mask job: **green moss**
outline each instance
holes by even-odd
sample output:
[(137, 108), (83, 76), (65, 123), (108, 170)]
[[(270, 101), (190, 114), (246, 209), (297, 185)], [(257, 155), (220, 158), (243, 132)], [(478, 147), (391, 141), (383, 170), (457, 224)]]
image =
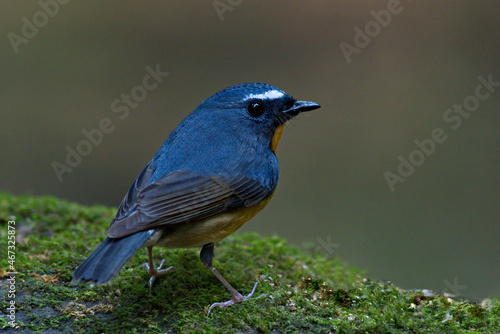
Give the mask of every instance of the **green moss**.
[[(7, 220), (16, 220), (16, 268), (19, 273), (16, 278), (16, 314), (20, 332), (44, 332), (52, 329), (74, 333), (194, 333), (269, 332), (274, 331), (310, 333), (500, 333), (500, 301), (494, 298), (481, 306), (440, 296), (428, 298), (424, 293), (402, 291), (390, 283), (370, 282), (360, 270), (348, 266), (339, 259), (314, 256), (276, 236), (264, 237), (254, 233), (232, 235), (217, 246), (214, 264), (227, 279), (243, 294), (249, 293), (255, 281), (260, 282), (256, 295), (267, 295), (222, 309), (216, 307), (208, 318), (205, 313), (213, 302), (229, 300), (230, 295), (212, 274), (206, 270), (199, 260), (198, 251), (193, 249), (170, 250), (155, 248), (155, 258), (158, 262), (163, 258), (178, 269), (157, 280), (152, 293), (148, 290), (146, 270), (139, 265), (146, 261), (146, 250), (140, 250), (110, 283), (99, 286), (71, 284), (73, 269), (83, 261), (104, 238), (107, 227), (116, 210), (100, 206), (88, 207), (48, 197), (17, 197), (0, 193), (0, 238), (7, 241)], [(8, 263), (5, 242), (2, 242), (0, 265), (3, 286), (7, 284)], [(5, 315), (8, 304), (6, 289), (2, 287), (0, 294), (0, 306)], [(0, 328), (9, 329), (8, 320), (3, 314), (0, 318)]]

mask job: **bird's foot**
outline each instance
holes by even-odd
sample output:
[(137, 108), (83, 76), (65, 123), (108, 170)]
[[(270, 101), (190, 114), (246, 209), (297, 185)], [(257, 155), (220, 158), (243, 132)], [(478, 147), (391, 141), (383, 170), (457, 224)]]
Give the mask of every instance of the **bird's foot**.
[(151, 292), (153, 284), (157, 277), (158, 276), (164, 275), (170, 271), (175, 269), (176, 268), (172, 266), (166, 269), (161, 269), (165, 262), (164, 258), (158, 267), (158, 268), (153, 267), (155, 266), (151, 266), (147, 263), (143, 263), (142, 266), (145, 267), (150, 275), (149, 284), (150, 292)]
[[(249, 299), (253, 298), (256, 289), (258, 285), (258, 282), (256, 282), (251, 292), (246, 296), (241, 295), (240, 293), (236, 292), (238, 294), (233, 294), (233, 297), (229, 300), (225, 302), (220, 302), (212, 304), (209, 309), (207, 313), (207, 318), (214, 307), (218, 307), (222, 308), (227, 307), (233, 304), (240, 303)], [(267, 295), (263, 294), (255, 298), (261, 298), (266, 296)]]

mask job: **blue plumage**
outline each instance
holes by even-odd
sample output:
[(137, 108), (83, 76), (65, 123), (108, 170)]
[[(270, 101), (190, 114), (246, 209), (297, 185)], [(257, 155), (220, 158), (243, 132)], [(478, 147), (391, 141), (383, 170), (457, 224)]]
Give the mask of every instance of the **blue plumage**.
[(157, 245), (172, 248), (202, 246), (201, 260), (219, 279), (234, 296), (229, 302), (211, 305), (223, 307), (246, 299), (230, 286), (211, 264), (214, 244), (233, 232), (260, 211), (269, 201), (276, 188), (279, 176), (279, 167), (275, 152), (285, 122), (302, 112), (319, 108), (317, 103), (296, 100), (284, 92), (268, 84), (250, 83), (226, 88), (204, 101), (178, 125), (132, 184), (108, 230), (108, 237), (75, 271), (73, 280), (103, 283), (112, 278), (129, 258), (141, 247), (148, 247), (150, 261), (146, 266), (151, 274), (150, 287), (155, 278), (171, 269), (159, 270), (152, 265), (152, 246)]

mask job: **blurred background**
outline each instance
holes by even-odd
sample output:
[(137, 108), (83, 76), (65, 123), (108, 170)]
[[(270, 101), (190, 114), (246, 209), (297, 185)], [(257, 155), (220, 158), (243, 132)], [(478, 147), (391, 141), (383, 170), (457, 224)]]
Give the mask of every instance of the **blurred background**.
[[(244, 82), (264, 82), (277, 86), (297, 98), (318, 102), (323, 108), (303, 115), (288, 125), (277, 150), (281, 166), (280, 184), (271, 204), (241, 230), (281, 235), (296, 244), (309, 247), (327, 256), (337, 256), (368, 272), (368, 278), (389, 280), (403, 288), (426, 288), (477, 299), (500, 295), (500, 232), (499, 123), (500, 87), (479, 88), (484, 100), (474, 99), (480, 79), (500, 82), (500, 3), (496, 0), (440, 2), (401, 1), (398, 7), (391, 1), (269, 1), (92, 1), (3, 1), (0, 17), (0, 86), (1, 190), (16, 194), (51, 195), (85, 204), (118, 205), (139, 171), (151, 158), (176, 125), (201, 102), (222, 88)], [(432, 155), (419, 155), (415, 140), (426, 140), (436, 128), (442, 129), (447, 140), (437, 145)], [(141, 95), (147, 65), (169, 73), (157, 87)], [(97, 129), (103, 119), (109, 119), (112, 128), (94, 145), (79, 144), (86, 139), (82, 131)], [(138, 100), (126, 108), (129, 114), (113, 112), (112, 102), (131, 92)], [(400, 158), (418, 163), (411, 175), (397, 180)], [(69, 148), (86, 153), (70, 167), (66, 161)], [(465, 102), (473, 112), (464, 116), (446, 110)], [(58, 177), (52, 166), (68, 166)], [(391, 183), (385, 177), (392, 172)]]

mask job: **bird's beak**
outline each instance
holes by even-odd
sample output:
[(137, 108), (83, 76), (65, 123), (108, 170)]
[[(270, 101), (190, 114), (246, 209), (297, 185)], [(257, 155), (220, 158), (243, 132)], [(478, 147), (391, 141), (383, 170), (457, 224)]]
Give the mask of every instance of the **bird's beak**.
[(288, 115), (291, 116), (295, 116), (302, 112), (305, 112), (313, 110), (320, 108), (320, 105), (314, 102), (304, 101), (296, 101), (293, 105), (293, 106), (285, 110), (283, 110), (283, 113)]

